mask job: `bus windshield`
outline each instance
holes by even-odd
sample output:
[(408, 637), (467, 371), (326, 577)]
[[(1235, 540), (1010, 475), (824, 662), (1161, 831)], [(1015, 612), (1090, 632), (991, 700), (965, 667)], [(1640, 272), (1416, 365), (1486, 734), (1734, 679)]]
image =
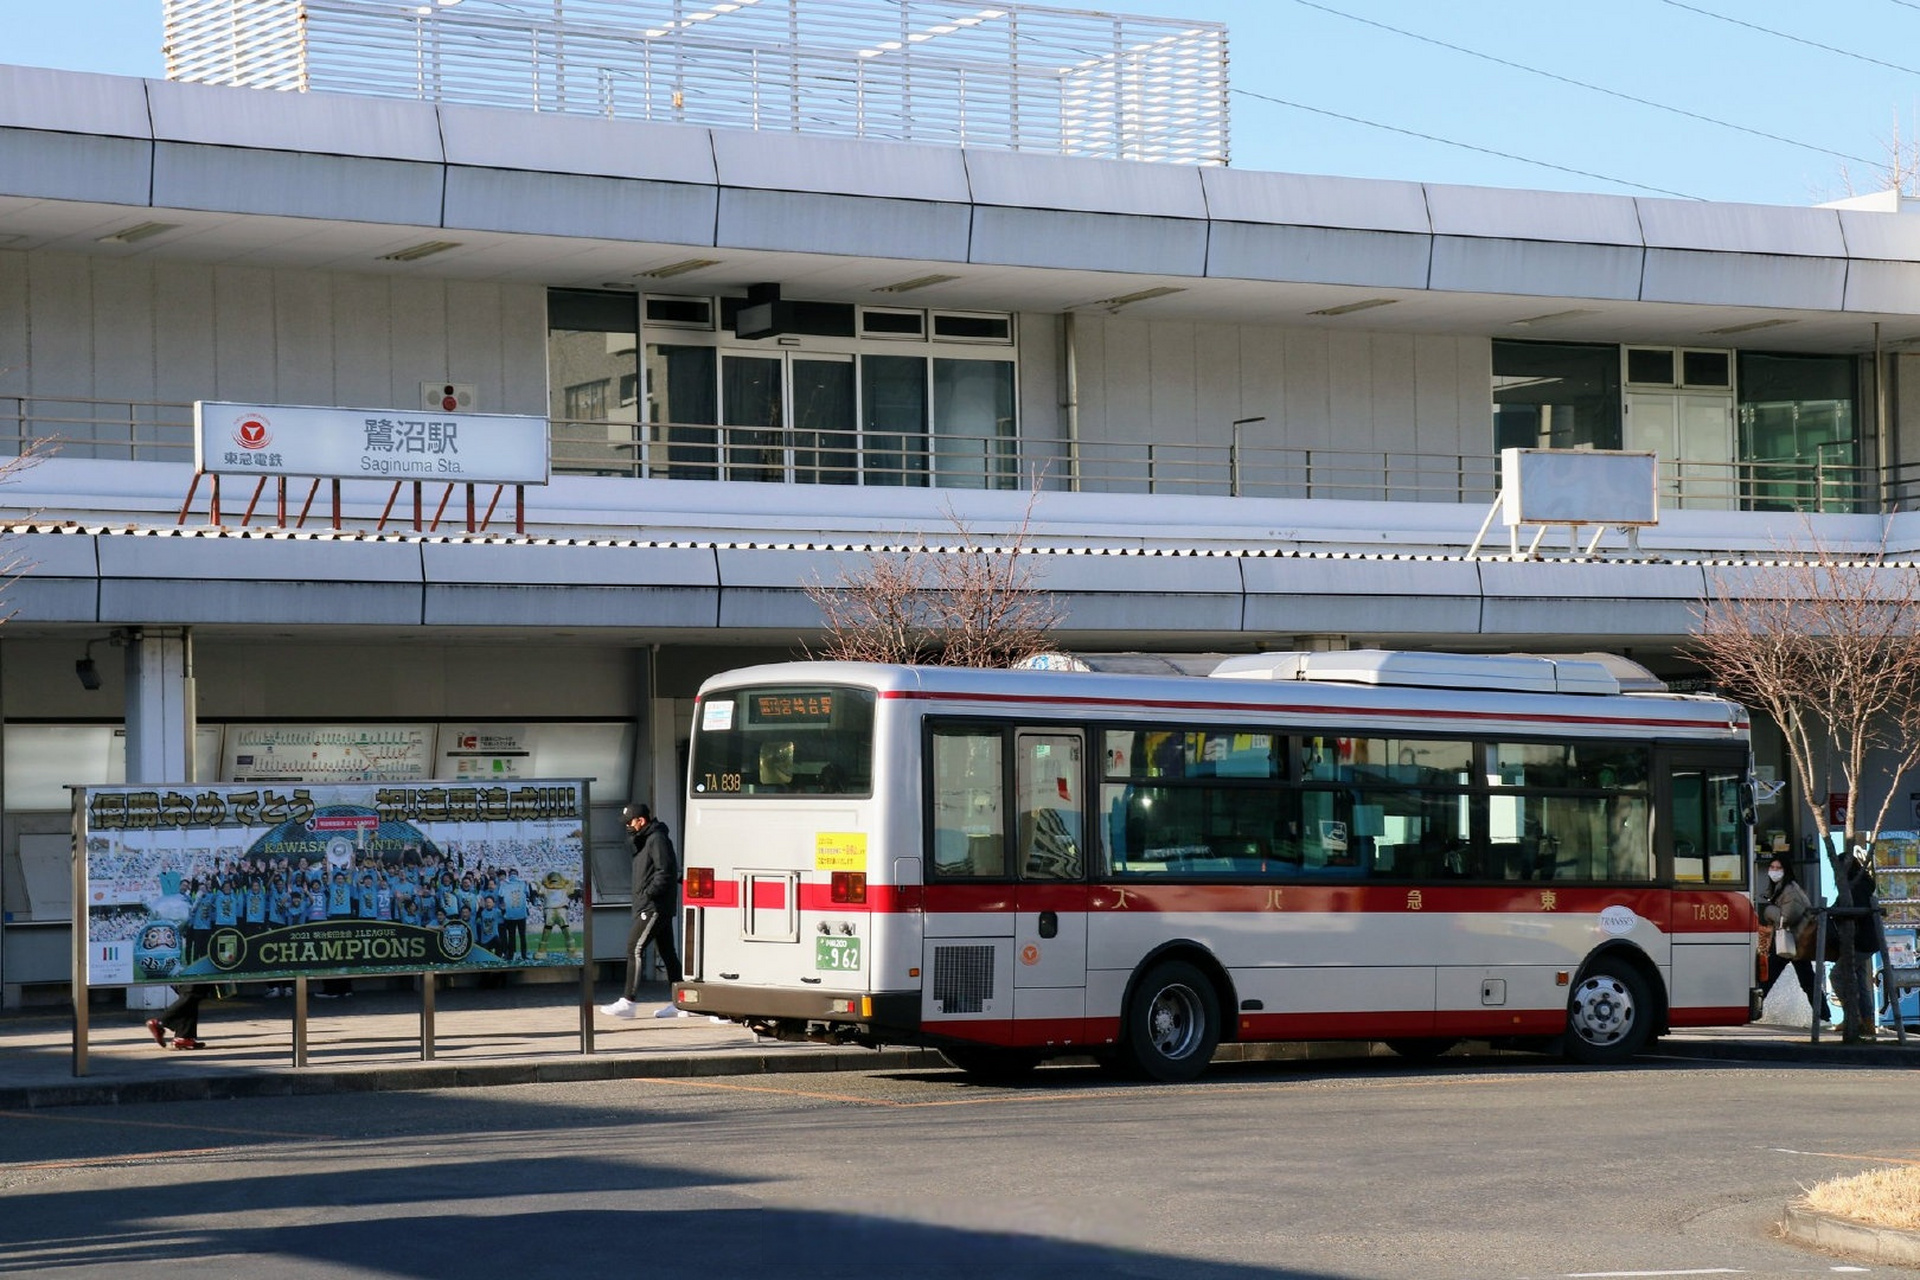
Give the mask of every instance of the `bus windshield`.
[(778, 794), (861, 796), (872, 794), (873, 691), (843, 687), (786, 685), (742, 688), (711, 693), (701, 700), (694, 733), (690, 784), (694, 795), (744, 796)]

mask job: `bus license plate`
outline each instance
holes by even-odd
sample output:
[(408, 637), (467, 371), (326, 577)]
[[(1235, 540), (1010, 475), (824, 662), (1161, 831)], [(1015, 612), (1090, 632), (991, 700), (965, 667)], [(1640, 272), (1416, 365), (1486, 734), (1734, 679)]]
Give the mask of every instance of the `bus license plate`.
[(841, 972), (856, 971), (861, 968), (861, 940), (856, 937), (817, 937), (816, 942), (816, 970)]

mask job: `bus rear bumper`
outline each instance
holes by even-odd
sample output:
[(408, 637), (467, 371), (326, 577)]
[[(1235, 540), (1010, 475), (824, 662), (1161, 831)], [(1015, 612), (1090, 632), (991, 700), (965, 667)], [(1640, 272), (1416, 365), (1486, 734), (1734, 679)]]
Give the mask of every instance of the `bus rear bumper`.
[(918, 1039), (920, 1002), (919, 992), (868, 993), (855, 991), (797, 990), (685, 980), (673, 987), (673, 1003), (682, 1009), (739, 1022), (764, 1035), (783, 1040), (822, 1041), (837, 1043), (908, 1043)]

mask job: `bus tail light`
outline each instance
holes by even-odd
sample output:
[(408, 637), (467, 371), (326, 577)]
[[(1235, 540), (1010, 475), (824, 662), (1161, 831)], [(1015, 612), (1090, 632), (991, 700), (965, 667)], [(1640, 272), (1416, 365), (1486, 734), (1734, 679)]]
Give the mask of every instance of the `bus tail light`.
[(690, 867), (686, 871), (684, 885), (684, 894), (687, 899), (711, 899), (715, 896), (714, 883), (714, 874), (711, 868)]
[(867, 881), (865, 873), (857, 872), (833, 872), (831, 878), (831, 901), (835, 903), (865, 903), (867, 899)]

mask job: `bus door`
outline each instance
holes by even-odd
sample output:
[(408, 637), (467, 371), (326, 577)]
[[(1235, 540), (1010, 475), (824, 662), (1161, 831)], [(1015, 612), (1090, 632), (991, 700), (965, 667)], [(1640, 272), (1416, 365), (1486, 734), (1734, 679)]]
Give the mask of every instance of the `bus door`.
[(1077, 730), (1022, 728), (1015, 731), (1015, 866), (1014, 1007), (1016, 1043), (1031, 1045), (1071, 1044), (1084, 1042), (1088, 945), (1087, 913), (1088, 899), (1085, 807), (1086, 761), (1084, 734)]
[(1676, 749), (1667, 755), (1660, 809), (1658, 849), (1664, 871), (1674, 887), (1667, 930), (1672, 942), (1672, 1002), (1674, 1009), (1737, 1009), (1746, 1005), (1753, 974), (1754, 939), (1750, 905), (1744, 898), (1752, 857), (1751, 824), (1746, 785), (1748, 768), (1745, 754)]

